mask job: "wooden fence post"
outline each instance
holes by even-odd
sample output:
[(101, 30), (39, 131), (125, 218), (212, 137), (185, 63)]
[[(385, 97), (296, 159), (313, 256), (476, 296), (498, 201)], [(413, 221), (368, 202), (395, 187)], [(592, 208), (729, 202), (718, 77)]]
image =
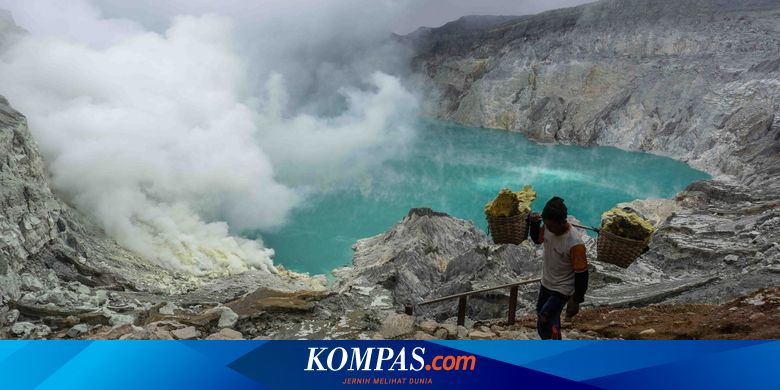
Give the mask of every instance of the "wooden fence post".
[(467, 296), (464, 295), (459, 298), (458, 309), (457, 320), (457, 324), (463, 326), (465, 323), (465, 318), (467, 302)]
[(518, 286), (514, 286), (510, 288), (509, 306), (508, 313), (508, 324), (511, 325), (515, 324), (516, 320), (517, 300)]

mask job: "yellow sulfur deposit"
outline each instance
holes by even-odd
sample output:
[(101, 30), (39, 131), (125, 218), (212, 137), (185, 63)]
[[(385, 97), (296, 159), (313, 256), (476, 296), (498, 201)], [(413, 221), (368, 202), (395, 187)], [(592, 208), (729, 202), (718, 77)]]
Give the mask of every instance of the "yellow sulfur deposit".
[(501, 190), (495, 199), (485, 205), (485, 211), (486, 215), (494, 217), (507, 217), (530, 212), (531, 208), (531, 204), (535, 199), (537, 195), (530, 185), (526, 185), (521, 191), (514, 192), (509, 189), (505, 188)]
[(645, 218), (632, 209), (627, 207), (623, 208), (616, 207), (602, 214), (601, 229), (621, 237), (648, 242), (655, 230), (652, 224)]
[(506, 217), (518, 214), (518, 203), (517, 198), (511, 190), (504, 188), (499, 193), (495, 199), (488, 203), (485, 207), (485, 212), (488, 216), (499, 217)]
[(531, 211), (531, 206), (532, 202), (537, 198), (537, 194), (530, 185), (525, 185), (523, 189), (515, 193), (518, 200), (518, 208), (521, 213), (527, 213)]

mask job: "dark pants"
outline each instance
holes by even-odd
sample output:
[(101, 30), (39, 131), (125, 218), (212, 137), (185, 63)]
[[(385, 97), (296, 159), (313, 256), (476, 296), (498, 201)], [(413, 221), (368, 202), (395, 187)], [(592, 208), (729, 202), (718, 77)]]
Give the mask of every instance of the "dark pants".
[(569, 299), (569, 296), (548, 289), (541, 285), (536, 308), (537, 314), (537, 330), (541, 339), (546, 340), (548, 339), (561, 340), (560, 323), (561, 312)]

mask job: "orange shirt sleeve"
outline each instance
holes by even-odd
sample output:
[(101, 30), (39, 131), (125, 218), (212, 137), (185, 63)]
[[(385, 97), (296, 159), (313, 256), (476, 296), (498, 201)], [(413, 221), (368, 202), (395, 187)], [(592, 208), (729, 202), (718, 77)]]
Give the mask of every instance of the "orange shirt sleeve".
[(580, 244), (573, 246), (570, 250), (570, 254), (572, 262), (573, 267), (575, 272), (582, 272), (587, 271), (588, 267), (586, 255), (586, 249), (584, 244)]

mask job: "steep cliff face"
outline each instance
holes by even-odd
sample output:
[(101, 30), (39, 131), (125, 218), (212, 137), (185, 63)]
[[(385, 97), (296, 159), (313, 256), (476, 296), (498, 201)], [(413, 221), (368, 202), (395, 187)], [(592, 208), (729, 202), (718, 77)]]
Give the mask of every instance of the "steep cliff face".
[(228, 279), (208, 280), (166, 269), (121, 247), (91, 220), (59, 199), (50, 189), (46, 167), (30, 134), (25, 117), (10, 106), (4, 97), (0, 97), (0, 338), (18, 337), (27, 338), (62, 337), (76, 325), (81, 329), (76, 335), (101, 325), (120, 326), (141, 323), (149, 316), (148, 310), (160, 302), (186, 303), (194, 305), (227, 301), (258, 288), (272, 288), (278, 291), (323, 289), (323, 280), (280, 270), (273, 274), (262, 271), (249, 272)]
[(24, 116), (13, 109), (4, 98), (0, 97), (0, 221), (0, 289), (4, 301), (16, 301), (28, 287), (22, 280), (37, 285), (34, 279), (46, 279), (50, 273), (63, 282), (77, 282), (88, 286), (117, 290), (175, 291), (187, 285), (188, 278), (157, 267), (118, 246), (93, 224), (55, 196), (50, 189), (44, 163), (31, 136)]
[(780, 148), (780, 2), (765, 0), (728, 1), (710, 0), (607, 0), (577, 7), (507, 20), (496, 18), (476, 24), (468, 17), (437, 29), (420, 30), (404, 38), (417, 51), (413, 64), (428, 92), (428, 111), (436, 117), (465, 124), (519, 131), (538, 141), (594, 145), (607, 145), (671, 156), (711, 173), (734, 176), (748, 183), (759, 177), (777, 177), (776, 157)]

